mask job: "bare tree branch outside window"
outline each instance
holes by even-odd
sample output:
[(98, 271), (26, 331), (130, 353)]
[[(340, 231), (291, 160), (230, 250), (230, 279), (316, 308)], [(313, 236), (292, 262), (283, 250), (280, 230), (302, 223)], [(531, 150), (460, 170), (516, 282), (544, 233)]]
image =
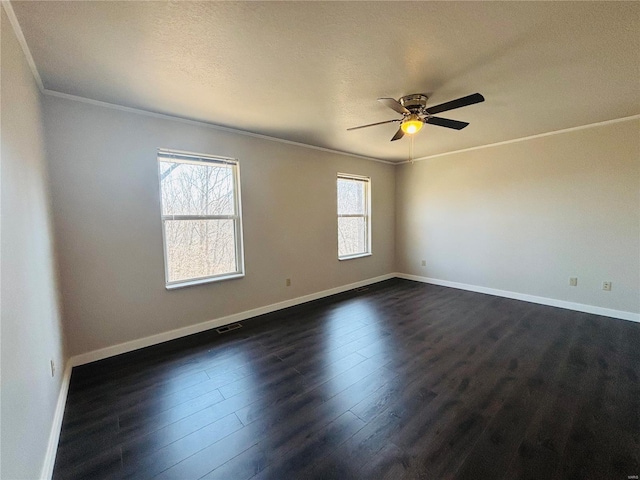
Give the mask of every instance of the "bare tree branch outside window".
[(238, 229), (239, 215), (237, 211), (235, 187), (237, 170), (234, 164), (192, 160), (188, 161), (174, 159), (160, 155), (160, 183), (165, 242), (165, 248), (168, 283), (211, 277), (240, 272), (238, 254)]
[(369, 253), (369, 183), (369, 178), (358, 178), (338, 175), (337, 184), (338, 226), (338, 257), (342, 258)]

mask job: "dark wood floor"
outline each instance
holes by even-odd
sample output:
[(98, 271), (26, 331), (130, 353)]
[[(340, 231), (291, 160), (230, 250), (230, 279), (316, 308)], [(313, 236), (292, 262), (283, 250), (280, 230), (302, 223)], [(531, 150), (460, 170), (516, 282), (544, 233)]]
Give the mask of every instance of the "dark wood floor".
[(73, 369), (53, 478), (152, 478), (245, 480), (284, 479), (623, 479), (640, 473), (640, 324), (490, 296), (396, 279), (243, 322), (244, 328), (224, 334), (207, 332)]

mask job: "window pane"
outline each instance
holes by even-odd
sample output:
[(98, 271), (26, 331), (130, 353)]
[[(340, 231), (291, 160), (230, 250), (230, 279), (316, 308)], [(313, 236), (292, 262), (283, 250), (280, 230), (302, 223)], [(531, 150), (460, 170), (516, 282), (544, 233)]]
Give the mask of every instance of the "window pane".
[(364, 217), (338, 217), (338, 253), (340, 257), (345, 256), (358, 254), (367, 252), (366, 229), (366, 222)]
[(193, 164), (164, 161), (160, 161), (160, 172), (162, 199), (162, 215), (234, 215), (233, 174), (233, 167), (229, 165), (207, 164)]
[(365, 205), (365, 182), (354, 180), (338, 178), (337, 182), (338, 202), (338, 214), (365, 214), (366, 210)]
[(236, 257), (234, 220), (167, 220), (164, 222), (165, 228), (165, 237), (167, 256), (168, 282), (172, 282), (189, 279), (237, 272)]

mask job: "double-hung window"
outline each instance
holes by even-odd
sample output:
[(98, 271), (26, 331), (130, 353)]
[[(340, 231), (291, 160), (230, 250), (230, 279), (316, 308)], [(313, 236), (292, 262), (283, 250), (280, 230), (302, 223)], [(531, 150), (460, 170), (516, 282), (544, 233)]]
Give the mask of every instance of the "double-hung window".
[(337, 205), (338, 227), (338, 259), (343, 260), (371, 255), (371, 222), (370, 193), (371, 189), (369, 177), (365, 177), (339, 173), (337, 179)]
[(158, 155), (164, 245), (166, 287), (170, 289), (196, 284), (238, 277), (244, 275), (239, 170), (238, 162), (234, 159), (160, 149)]

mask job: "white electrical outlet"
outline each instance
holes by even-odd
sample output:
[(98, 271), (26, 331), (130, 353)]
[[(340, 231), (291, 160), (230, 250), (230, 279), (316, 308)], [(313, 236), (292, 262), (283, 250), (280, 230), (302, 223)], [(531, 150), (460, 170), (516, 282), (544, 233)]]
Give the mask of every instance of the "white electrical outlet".
[(289, 278), (287, 278), (285, 282), (287, 287), (290, 286), (291, 286), (291, 279)]
[(612, 289), (612, 282), (605, 281), (602, 285), (602, 289), (606, 291), (611, 291)]
[(422, 260), (421, 263), (421, 264), (423, 267), (426, 266), (426, 260)]
[(55, 371), (56, 367), (55, 366), (55, 362), (52, 360), (50, 360), (51, 376), (54, 377), (55, 375)]
[(572, 286), (577, 286), (577, 285), (578, 280), (577, 277), (570, 277), (569, 280), (569, 285)]

